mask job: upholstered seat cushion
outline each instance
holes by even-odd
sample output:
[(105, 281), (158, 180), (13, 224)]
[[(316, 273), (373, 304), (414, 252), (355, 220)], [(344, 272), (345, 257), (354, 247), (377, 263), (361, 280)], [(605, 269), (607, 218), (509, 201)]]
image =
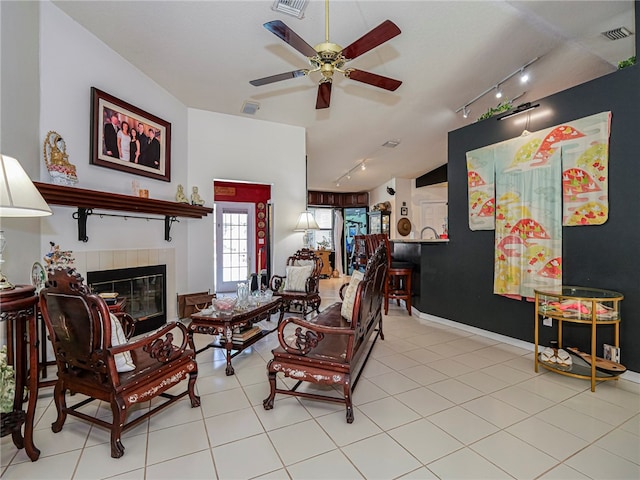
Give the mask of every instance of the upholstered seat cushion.
[(306, 265), (302, 266), (286, 266), (286, 276), (284, 288), (284, 291), (305, 292), (307, 279), (310, 277), (314, 267), (313, 265)]
[(351, 277), (349, 284), (345, 291), (341, 309), (341, 316), (349, 322), (353, 321), (352, 320), (354, 304), (356, 296), (357, 288), (359, 284), (364, 278), (364, 273), (358, 270), (354, 270)]
[[(121, 324), (117, 317), (113, 314), (110, 314), (111, 328), (111, 342), (112, 346), (119, 346), (128, 342)], [(132, 357), (130, 352), (123, 352), (115, 355), (114, 357), (116, 365), (116, 370), (121, 373), (135, 370), (135, 365), (133, 362)]]

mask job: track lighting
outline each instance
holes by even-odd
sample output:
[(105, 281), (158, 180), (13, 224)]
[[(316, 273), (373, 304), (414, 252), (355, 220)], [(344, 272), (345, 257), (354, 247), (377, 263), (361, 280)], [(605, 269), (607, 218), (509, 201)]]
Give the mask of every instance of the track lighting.
[[(529, 76), (526, 69), (541, 57), (536, 57), (508, 75), (495, 84), (488, 88), (471, 100), (467, 102), (461, 107), (454, 111), (457, 113), (462, 112), (463, 118), (468, 118), (470, 111), (471, 111), (469, 107), (475, 102), (490, 92), (495, 91), (496, 98), (501, 98), (503, 95), (502, 86), (515, 75), (520, 74), (520, 81), (525, 84), (528, 80)], [(522, 94), (511, 99), (511, 102), (520, 96), (524, 95), (524, 92)]]
[(358, 169), (362, 170), (366, 170), (365, 159), (355, 166), (351, 168), (348, 172), (344, 174), (336, 180), (336, 187), (340, 186), (342, 180), (346, 179), (347, 180), (351, 180), (352, 174)]

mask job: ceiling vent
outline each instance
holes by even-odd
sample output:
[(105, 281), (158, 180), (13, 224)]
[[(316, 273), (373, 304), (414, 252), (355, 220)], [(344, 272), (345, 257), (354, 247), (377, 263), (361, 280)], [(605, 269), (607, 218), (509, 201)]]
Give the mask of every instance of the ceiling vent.
[(309, 0), (275, 0), (272, 7), (272, 10), (296, 17), (300, 19), (304, 17), (304, 12), (307, 6)]
[(620, 27), (618, 28), (607, 31), (603, 32), (601, 34), (610, 40), (617, 40), (625, 38), (630, 36), (633, 34), (629, 30), (624, 27)]
[(389, 140), (382, 144), (383, 147), (391, 148), (394, 148), (398, 146), (400, 144), (400, 140)]
[(256, 102), (246, 101), (243, 103), (242, 112), (244, 114), (253, 115), (257, 114), (256, 113), (260, 108), (260, 104)]

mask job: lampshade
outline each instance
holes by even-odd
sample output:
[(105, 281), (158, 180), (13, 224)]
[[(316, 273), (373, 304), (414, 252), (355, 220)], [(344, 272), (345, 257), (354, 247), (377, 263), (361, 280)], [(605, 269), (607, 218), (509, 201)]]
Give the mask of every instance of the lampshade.
[(293, 231), (304, 231), (309, 230), (320, 229), (316, 221), (311, 212), (305, 211), (300, 214), (297, 223)]
[(0, 155), (0, 217), (34, 217), (51, 215), (52, 212), (40, 193), (16, 159), (5, 155)]

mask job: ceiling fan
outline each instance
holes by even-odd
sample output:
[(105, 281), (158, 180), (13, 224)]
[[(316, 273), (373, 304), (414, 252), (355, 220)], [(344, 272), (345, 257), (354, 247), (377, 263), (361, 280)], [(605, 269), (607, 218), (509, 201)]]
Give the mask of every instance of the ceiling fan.
[(401, 81), (353, 68), (344, 68), (345, 63), (371, 50), (401, 33), (400, 29), (391, 20), (386, 20), (366, 34), (345, 48), (329, 41), (329, 1), (325, 2), (325, 42), (312, 47), (279, 19), (265, 23), (264, 27), (307, 57), (312, 68), (295, 70), (250, 81), (250, 85), (259, 86), (307, 75), (314, 72), (321, 72), (322, 76), (319, 82), (316, 105), (316, 110), (330, 107), (331, 88), (334, 72), (340, 72), (347, 78), (388, 90), (394, 91), (401, 85)]

